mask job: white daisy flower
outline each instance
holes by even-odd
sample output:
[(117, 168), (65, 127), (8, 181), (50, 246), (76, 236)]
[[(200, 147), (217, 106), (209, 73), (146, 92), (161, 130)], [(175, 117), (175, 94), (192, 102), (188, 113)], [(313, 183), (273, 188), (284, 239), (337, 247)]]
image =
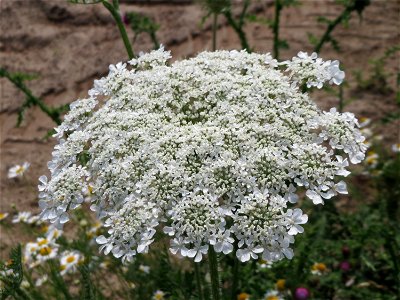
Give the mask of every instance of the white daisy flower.
[(25, 162), (21, 165), (16, 165), (12, 167), (8, 170), (8, 178), (13, 178), (22, 177), (29, 167), (31, 163)]
[(282, 300), (284, 299), (280, 294), (278, 290), (270, 290), (265, 293), (267, 294), (265, 294), (263, 299), (266, 300)]
[(25, 223), (29, 224), (29, 221), (32, 215), (31, 212), (27, 211), (23, 212), (18, 212), (18, 214), (13, 218), (12, 223)]
[(0, 211), (0, 221), (4, 220), (5, 219), (9, 216), (9, 213), (1, 213)]
[(159, 290), (157, 290), (153, 295), (152, 299), (155, 300), (164, 300), (165, 298), (165, 293), (163, 291)]
[(57, 258), (58, 248), (48, 245), (46, 246), (41, 246), (38, 251), (36, 255), (36, 258), (39, 263), (42, 263), (50, 259)]
[(65, 251), (61, 254), (60, 263), (60, 271), (61, 275), (64, 275), (68, 273), (72, 273), (76, 271), (77, 269), (78, 264), (82, 263), (84, 258), (83, 259), (83, 255), (80, 252), (76, 251)]

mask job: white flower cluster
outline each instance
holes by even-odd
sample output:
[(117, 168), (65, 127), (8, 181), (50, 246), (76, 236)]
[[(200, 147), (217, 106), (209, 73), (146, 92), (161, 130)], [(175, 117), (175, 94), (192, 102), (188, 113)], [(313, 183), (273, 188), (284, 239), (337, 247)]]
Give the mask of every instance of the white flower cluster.
[(290, 76), (295, 80), (301, 83), (306, 83), (308, 88), (315, 86), (319, 89), (323, 87), (323, 84), (328, 80), (330, 84), (335, 83), (336, 85), (340, 85), (345, 77), (345, 73), (339, 69), (339, 61), (324, 61), (320, 58), (318, 58), (317, 53), (313, 52), (310, 56), (304, 52), (299, 52), (297, 57), (294, 57), (290, 62), (284, 62), (283, 64), (287, 65), (287, 69), (290, 73)]
[(85, 187), (90, 186), (92, 209), (104, 220), (109, 235), (96, 238), (105, 252), (129, 261), (137, 253), (147, 252), (158, 230), (171, 237), (171, 252), (200, 261), (211, 245), (218, 252), (228, 254), (236, 249), (236, 254), (241, 261), (258, 258), (273, 261), (294, 256), (289, 244), (294, 243), (294, 235), (304, 232), (300, 225), (307, 222), (307, 216), (298, 208), (289, 207), (298, 200), (297, 193), (302, 189), (316, 205), (339, 193), (347, 193), (345, 183), (335, 177), (348, 175), (347, 165), (362, 161), (366, 150), (354, 114), (321, 111), (301, 88), (304, 83), (319, 87), (327, 80), (339, 84), (345, 76), (336, 62), (325, 62), (313, 55), (300, 54), (291, 60), (279, 63), (269, 55), (234, 51), (203, 52), (194, 58), (166, 64), (171, 55), (162, 48), (130, 61), (111, 66), (108, 76), (96, 81), (88, 99), (78, 100), (57, 130), (59, 141), (49, 165), (52, 176), (50, 180), (40, 177), (42, 217), (60, 225), (68, 220), (68, 210), (79, 206), (83, 200)]

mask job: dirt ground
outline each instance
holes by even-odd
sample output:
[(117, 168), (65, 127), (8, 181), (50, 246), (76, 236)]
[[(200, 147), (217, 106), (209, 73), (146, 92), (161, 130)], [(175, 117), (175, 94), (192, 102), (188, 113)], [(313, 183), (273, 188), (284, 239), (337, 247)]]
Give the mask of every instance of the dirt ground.
[[(65, 0), (0, 0), (0, 65), (10, 70), (37, 74), (39, 78), (28, 83), (29, 87), (49, 105), (68, 103), (86, 95), (94, 80), (106, 74), (108, 66), (127, 59), (125, 50), (116, 27), (107, 10), (100, 5), (83, 6), (70, 4)], [(44, 141), (43, 137), (54, 125), (50, 119), (37, 108), (28, 109), (25, 120), (20, 128), (16, 128), (17, 110), (24, 100), (24, 95), (5, 79), (0, 79), (1, 164), (0, 169), (0, 212), (11, 212), (14, 203), (19, 210), (38, 211), (36, 186), (40, 175), (47, 174), (46, 162), (50, 160), (54, 140)], [(400, 43), (400, 0), (372, 0), (372, 4), (366, 9), (361, 20), (354, 14), (347, 29), (340, 25), (332, 35), (340, 42), (341, 52), (335, 52), (330, 45), (326, 45), (320, 55), (327, 59), (337, 59), (345, 66), (348, 85), (345, 89), (345, 98), (353, 101), (344, 109), (353, 112), (359, 117), (366, 116), (376, 121), (387, 113), (396, 109), (394, 92), (383, 94), (372, 91), (360, 91), (353, 72), (360, 71), (368, 78), (369, 61), (382, 56), (387, 49)], [(205, 13), (198, 4), (191, 1), (133, 1), (124, 0), (121, 5), (122, 12), (142, 12), (152, 17), (161, 27), (157, 34), (160, 41), (172, 54), (175, 59), (193, 56), (200, 51), (211, 48), (211, 34), (209, 20), (201, 27), (201, 18)], [(344, 9), (332, 0), (301, 0), (302, 5), (283, 9), (281, 20), (281, 38), (285, 38), (291, 47), (280, 54), (283, 59), (296, 55), (298, 51), (312, 51), (307, 35), (310, 33), (321, 37), (326, 26), (317, 22), (318, 15), (334, 19)], [(250, 44), (256, 52), (271, 52), (273, 32), (265, 25), (252, 23), (245, 26)], [(220, 17), (217, 43), (218, 49), (237, 49), (241, 46), (233, 30), (227, 26), (226, 21)], [(376, 131), (384, 135), (384, 142), (389, 145), (399, 139), (399, 123), (377, 126)], [(24, 180), (11, 180), (7, 178), (7, 170), (12, 166), (25, 161), (31, 162), (31, 166)], [(250, 9), (259, 16), (273, 18), (272, 0), (259, 0)], [(315, 100), (325, 109), (338, 104), (335, 96), (320, 92), (314, 95)], [(152, 46), (150, 39), (141, 36), (134, 46), (136, 52), (149, 50)], [(399, 54), (387, 60), (388, 74), (397, 72), (400, 65)], [(0, 244), (6, 249), (11, 241), (0, 231)], [(390, 76), (390, 86), (395, 88), (395, 76)]]

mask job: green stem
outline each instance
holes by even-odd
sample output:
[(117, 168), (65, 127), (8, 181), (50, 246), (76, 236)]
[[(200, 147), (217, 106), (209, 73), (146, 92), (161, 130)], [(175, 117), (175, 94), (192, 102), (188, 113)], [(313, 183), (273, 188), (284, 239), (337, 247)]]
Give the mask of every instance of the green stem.
[[(231, 298), (232, 300), (236, 300), (237, 291), (238, 287), (239, 277), (239, 261), (235, 256), (234, 259), (234, 264), (232, 270), (233, 276), (231, 292)], [(236, 248), (237, 250), (236, 246), (235, 249), (234, 253), (236, 253)]]
[(72, 300), (73, 298), (71, 295), (65, 282), (61, 275), (60, 276), (59, 271), (55, 263), (51, 261), (49, 261), (50, 270), (51, 276), (52, 285), (56, 293), (65, 295), (64, 296), (65, 300)]
[(27, 300), (33, 300), (33, 298), (23, 289), (19, 287), (18, 287), (16, 291), (17, 295), (22, 299)]
[(218, 259), (214, 249), (211, 245), (209, 248), (208, 254), (209, 268), (211, 279), (211, 288), (212, 292), (213, 300), (219, 300), (220, 298), (219, 280), (218, 269)]
[(319, 53), (320, 53), (321, 50), (324, 44), (330, 40), (331, 38), (330, 34), (339, 23), (341, 23), (344, 18), (348, 13), (348, 12), (347, 8), (345, 11), (332, 22), (329, 24), (327, 29), (324, 34), (321, 38), (319, 42), (315, 47), (314, 52)]
[(238, 22), (235, 21), (233, 17), (230, 9), (224, 11), (224, 15), (227, 19), (228, 23), (234, 30), (238, 36), (240, 40), (242, 49), (246, 50), (251, 53), (251, 50), (247, 40), (246, 34), (243, 29), (244, 24), (245, 22), (245, 18), (247, 10), (250, 4), (249, 0), (244, 1), (244, 5)]
[(217, 13), (213, 13), (213, 17), (212, 34), (212, 48), (214, 52), (216, 50), (216, 46), (217, 26), (217, 21), (218, 15)]
[(106, 0), (103, 0), (102, 3), (103, 4), (105, 8), (107, 8), (112, 15), (118, 27), (125, 46), (129, 59), (133, 59), (135, 56), (131, 45), (128, 37), (126, 31), (125, 27), (122, 21), (119, 9), (119, 4), (118, 0), (113, 0), (113, 4), (112, 4)]
[(399, 248), (398, 250), (397, 244), (394, 238), (394, 232), (388, 231), (390, 232), (385, 234), (385, 247), (387, 248), (390, 255), (391, 256), (394, 267), (394, 277), (397, 282), (398, 282), (397, 289), (398, 296), (400, 297), (400, 271), (399, 260), (398, 255), (395, 254), (398, 253)]
[(201, 277), (199, 265), (198, 263), (194, 263), (195, 272), (196, 282), (198, 293), (198, 298), (199, 300), (203, 300), (204, 298), (202, 288)]
[(154, 49), (157, 50), (160, 48), (160, 45), (156, 36), (156, 34), (153, 30), (150, 34), (151, 39), (154, 45)]
[(275, 16), (273, 24), (273, 33), (274, 37), (273, 42), (273, 55), (275, 59), (279, 60), (279, 49), (280, 45), (279, 38), (279, 32), (280, 18), (280, 14), (283, 7), (281, 1), (282, 0), (275, 0)]
[(39, 107), (42, 111), (46, 114), (58, 125), (62, 124), (61, 123), (60, 113), (57, 110), (50, 107), (45, 104), (41, 99), (34, 96), (31, 91), (23, 82), (23, 81), (17, 78), (11, 74), (6, 70), (2, 68), (1, 69), (0, 74), (1, 72), (2, 77), (5, 77), (10, 81), (20, 90), (26, 95), (27, 99), (25, 104), (24, 105), (28, 107), (32, 104)]
[(326, 42), (332, 41), (331, 33), (335, 28), (338, 25), (343, 21), (349, 18), (349, 17), (353, 11), (357, 11), (360, 16), (361, 16), (362, 11), (371, 3), (368, 1), (353, 1), (353, 3), (345, 8), (341, 14), (334, 20), (330, 22), (324, 34), (321, 38), (316, 46), (315, 45), (314, 52), (315, 52), (319, 54), (323, 46)]

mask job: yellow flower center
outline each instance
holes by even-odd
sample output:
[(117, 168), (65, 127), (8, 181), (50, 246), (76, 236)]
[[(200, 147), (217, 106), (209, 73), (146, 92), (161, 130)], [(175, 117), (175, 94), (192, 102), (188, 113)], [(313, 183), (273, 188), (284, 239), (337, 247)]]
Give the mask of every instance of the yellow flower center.
[(50, 247), (44, 247), (42, 248), (41, 248), (39, 252), (41, 254), (39, 255), (46, 256), (48, 255), (51, 254), (52, 250)]
[(323, 263), (317, 263), (313, 265), (312, 270), (317, 271), (323, 272), (326, 271), (327, 268), (325, 264)]
[(75, 261), (76, 260), (74, 256), (73, 255), (69, 255), (71, 256), (68, 256), (66, 260), (68, 262), (66, 263), (71, 263)]
[(246, 300), (250, 298), (250, 295), (246, 293), (240, 293), (237, 297), (238, 300)]
[(272, 295), (273, 296), (268, 296), (264, 299), (267, 300), (279, 300), (278, 296)]
[(39, 244), (37, 245), (41, 246), (46, 245), (48, 243), (47, 239), (43, 239), (37, 243)]
[(163, 294), (159, 293), (155, 295), (155, 299), (160, 300), (164, 299), (164, 298)]
[(276, 286), (277, 290), (281, 291), (285, 289), (285, 280), (283, 279), (279, 279), (276, 284)]
[(6, 216), (5, 215), (4, 213), (0, 213), (0, 219), (2, 219)]
[(18, 168), (16, 170), (16, 174), (22, 174), (24, 171), (24, 167), (22, 166), (18, 166)]

